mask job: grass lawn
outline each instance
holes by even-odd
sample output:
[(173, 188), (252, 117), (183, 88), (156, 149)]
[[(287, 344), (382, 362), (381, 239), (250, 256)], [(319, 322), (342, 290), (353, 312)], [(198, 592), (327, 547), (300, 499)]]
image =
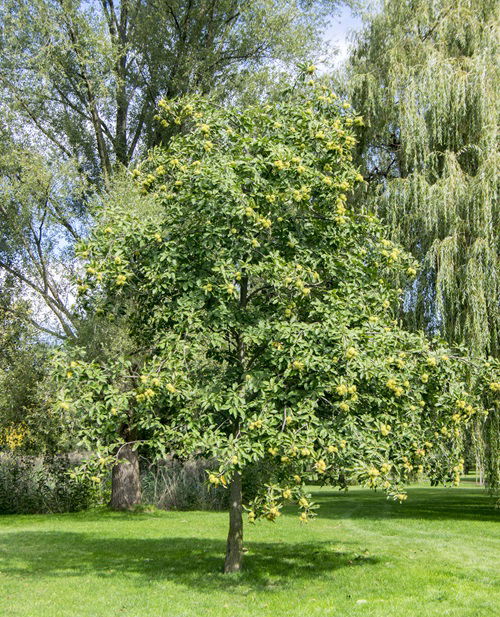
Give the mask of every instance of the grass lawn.
[(7, 617), (279, 617), (333, 616), (422, 617), (430, 616), (497, 617), (500, 609), (500, 516), (485, 493), (467, 480), (459, 489), (413, 487), (404, 505), (386, 501), (383, 495), (355, 488), (347, 494), (319, 489), (315, 496), (321, 503), (320, 516), (312, 523), (302, 526), (293, 512), (287, 512), (274, 524), (266, 522), (246, 526), (245, 573), (228, 577), (220, 573), (225, 545), (227, 518), (226, 513), (168, 512), (121, 514), (98, 511), (74, 514), (0, 517), (0, 616)]

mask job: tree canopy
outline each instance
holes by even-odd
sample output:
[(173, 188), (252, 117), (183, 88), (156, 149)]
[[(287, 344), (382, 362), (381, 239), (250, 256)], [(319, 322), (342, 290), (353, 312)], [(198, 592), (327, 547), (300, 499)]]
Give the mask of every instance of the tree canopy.
[(278, 64), (286, 65), (303, 59), (321, 47), (320, 35), (327, 15), (337, 4), (332, 0), (251, 0), (90, 0), (4, 0), (1, 9), (0, 89), (2, 94), (2, 109), (12, 132), (36, 145), (49, 144), (61, 156), (77, 159), (86, 173), (93, 179), (110, 177), (114, 164), (128, 165), (138, 150), (155, 146), (163, 135), (155, 129), (153, 118), (158, 101), (192, 92), (206, 93), (218, 87), (222, 96), (232, 96), (252, 80), (248, 78), (260, 67), (275, 71)]
[(500, 347), (499, 262), (498, 150), (497, 145), (498, 107), (497, 86), (499, 82), (496, 29), (498, 21), (498, 3), (490, 0), (412, 0), (405, 1), (387, 0), (379, 14), (373, 15), (360, 35), (352, 57), (349, 90), (358, 111), (365, 118), (365, 129), (360, 139), (359, 152), (365, 177), (372, 181), (368, 207), (376, 209), (390, 228), (393, 238), (403, 244), (422, 264), (421, 272), (406, 305), (408, 319), (416, 326), (440, 331), (450, 342), (466, 343), (474, 352), (498, 355)]

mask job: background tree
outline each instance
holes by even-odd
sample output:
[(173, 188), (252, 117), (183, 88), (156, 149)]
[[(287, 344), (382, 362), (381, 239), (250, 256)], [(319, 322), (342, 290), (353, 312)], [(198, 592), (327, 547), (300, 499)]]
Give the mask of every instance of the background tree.
[(0, 61), (2, 108), (17, 132), (36, 144), (36, 138), (51, 145), (63, 156), (77, 159), (86, 173), (94, 179), (109, 177), (116, 162), (127, 167), (139, 148), (151, 148), (162, 136), (154, 128), (153, 119), (159, 98), (173, 98), (189, 92), (207, 93), (217, 87), (223, 96), (231, 96), (244, 86), (252, 72), (266, 65), (270, 71), (279, 62), (289, 66), (311, 54), (317, 55), (326, 18), (337, 2), (331, 0), (288, 0), (277, 3), (272, 0), (93, 0), (89, 3), (78, 0), (3, 0), (0, 16), (2, 31)]
[[(285, 500), (297, 503), (306, 522), (316, 509), (305, 489), (305, 482), (319, 479), (344, 488), (347, 477), (384, 489), (396, 499), (405, 499), (402, 487), (413, 473), (426, 472), (436, 481), (448, 478), (458, 483), (463, 462), (459, 450), (463, 428), (474, 414), (484, 414), (498, 399), (499, 384), (486, 374), (496, 368), (477, 361), (477, 381), (465, 392), (463, 376), (472, 366), (463, 358), (402, 329), (392, 318), (399, 293), (390, 283), (394, 271), (411, 278), (416, 272), (413, 261), (388, 239), (374, 216), (346, 208), (347, 193), (362, 179), (352, 164), (353, 128), (360, 121), (328, 90), (309, 82), (310, 91), (288, 91), (273, 105), (259, 105), (243, 110), (224, 110), (201, 98), (161, 104), (160, 122), (182, 121), (185, 130), (171, 139), (168, 148), (155, 149), (134, 175), (147, 198), (141, 212), (118, 200), (103, 207), (93, 237), (82, 248), (88, 260), (89, 285), (101, 292), (103, 312), (125, 320), (137, 345), (148, 349), (144, 367), (134, 386), (116, 390), (111, 384), (116, 362), (92, 366), (74, 359), (62, 393), (67, 404), (91, 414), (92, 422), (86, 433), (98, 449), (104, 435), (116, 434), (116, 417), (135, 403), (132, 424), (144, 431), (151, 446), (162, 450), (175, 444), (178, 450), (217, 457), (221, 468), (209, 476), (210, 483), (230, 486), (230, 517), (225, 572), (241, 569), (244, 498), (241, 478), (244, 470), (258, 461), (267, 472), (257, 479), (257, 495), (247, 506), (251, 522), (260, 516), (275, 521)], [(105, 390), (96, 398), (90, 393), (97, 388)]]
[[(11, 281), (4, 280), (1, 285), (0, 304), (0, 448), (37, 454), (52, 453), (58, 449), (64, 449), (67, 444), (67, 433), (61, 426), (61, 420), (50, 406), (50, 400), (54, 393), (48, 373), (48, 363), (49, 347), (38, 339), (38, 332), (29, 323), (29, 314), (25, 319), (22, 313), (29, 313), (30, 309), (27, 302), (19, 303)], [(10, 310), (3, 310), (6, 306)]]
[[(71, 164), (63, 165), (48, 161), (33, 151), (18, 147), (7, 141), (0, 151), (0, 271), (5, 280), (16, 282), (11, 291), (16, 290), (18, 297), (30, 302), (37, 311), (19, 313), (18, 318), (29, 319), (31, 325), (52, 339), (75, 338), (78, 327), (79, 319), (72, 306), (74, 298), (71, 278), (77, 275), (77, 265), (74, 260), (73, 245), (84, 231), (88, 217), (84, 213), (85, 184)], [(12, 307), (4, 304), (3, 311), (12, 311)]]
[[(358, 146), (357, 156), (369, 185), (367, 191), (358, 195), (365, 208), (379, 213), (388, 225), (392, 239), (399, 242), (416, 257), (421, 266), (417, 281), (409, 287), (401, 316), (410, 327), (441, 333), (451, 344), (462, 343), (474, 354), (498, 356), (500, 349), (500, 311), (498, 169), (498, 42), (496, 34), (498, 21), (498, 3), (488, 0), (386, 0), (380, 11), (370, 16), (358, 38), (350, 63), (348, 86), (349, 95), (366, 121)], [(487, 465), (489, 486), (499, 486), (500, 477), (498, 443), (499, 415), (492, 415), (474, 431), (479, 467)]]

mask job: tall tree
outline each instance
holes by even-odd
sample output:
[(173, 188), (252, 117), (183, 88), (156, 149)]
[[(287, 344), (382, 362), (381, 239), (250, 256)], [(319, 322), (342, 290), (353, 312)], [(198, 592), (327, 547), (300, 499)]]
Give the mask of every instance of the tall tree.
[[(41, 332), (57, 339), (74, 338), (77, 332), (79, 319), (72, 307), (72, 298), (70, 277), (76, 273), (72, 247), (85, 228), (86, 215), (83, 204), (86, 185), (70, 162), (62, 165), (49, 162), (35, 152), (18, 147), (7, 141), (0, 149), (0, 286), (12, 279), (18, 283), (12, 287), (21, 298), (31, 301), (36, 311), (18, 313), (18, 318), (26, 319)], [(3, 311), (13, 312), (18, 304), (5, 304), (1, 307)]]
[(258, 68), (279, 62), (289, 65), (310, 55), (316, 55), (321, 46), (320, 35), (327, 15), (337, 3), (333, 0), (179, 0), (3, 0), (0, 10), (0, 89), (2, 96), (2, 109), (25, 135), (36, 135), (67, 157), (76, 157), (86, 172), (95, 179), (109, 177), (115, 164), (128, 165), (141, 146), (148, 148), (156, 145), (160, 136), (152, 124), (159, 98), (172, 98), (193, 91), (205, 93), (217, 87), (227, 96), (247, 82), (250, 74)]
[(370, 205), (378, 210), (389, 224), (394, 238), (404, 243), (424, 266), (412, 291), (412, 301), (408, 303), (408, 317), (416, 325), (439, 330), (451, 341), (465, 342), (476, 351), (498, 356), (500, 349), (500, 282), (499, 271), (500, 243), (498, 235), (500, 212), (497, 189), (498, 151), (497, 147), (499, 106), (497, 92), (499, 81), (497, 27), (499, 14), (497, 2), (490, 0), (386, 0), (381, 13), (374, 15), (361, 35), (351, 60), (351, 97), (366, 124), (359, 148), (365, 175), (371, 181)]
[[(494, 0), (386, 0), (379, 11), (368, 18), (351, 58), (348, 89), (355, 106), (365, 119), (365, 128), (358, 147), (359, 160), (370, 186), (361, 198), (367, 207), (380, 213), (391, 229), (392, 238), (402, 243), (423, 265), (418, 278), (409, 290), (402, 314), (408, 324), (440, 332), (451, 342), (464, 343), (472, 353), (500, 354), (500, 210), (498, 200), (498, 34), (499, 4)], [(499, 484), (498, 451), (497, 447), (488, 455), (491, 485)], [(496, 434), (500, 427), (499, 416), (491, 415), (485, 426), (486, 434)]]

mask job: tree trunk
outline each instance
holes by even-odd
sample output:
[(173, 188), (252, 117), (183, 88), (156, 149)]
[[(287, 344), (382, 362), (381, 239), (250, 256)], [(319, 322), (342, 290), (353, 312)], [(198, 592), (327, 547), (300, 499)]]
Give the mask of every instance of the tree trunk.
[(230, 487), (229, 534), (228, 532), (226, 555), (224, 569), (224, 573), (231, 573), (240, 571), (242, 564), (243, 523), (242, 516), (242, 482), (240, 473), (235, 473), (231, 481)]
[(110, 507), (115, 510), (128, 510), (141, 503), (141, 488), (138, 452), (132, 449), (132, 444), (126, 444), (120, 448), (117, 456), (117, 460), (112, 470), (112, 492), (111, 496)]

